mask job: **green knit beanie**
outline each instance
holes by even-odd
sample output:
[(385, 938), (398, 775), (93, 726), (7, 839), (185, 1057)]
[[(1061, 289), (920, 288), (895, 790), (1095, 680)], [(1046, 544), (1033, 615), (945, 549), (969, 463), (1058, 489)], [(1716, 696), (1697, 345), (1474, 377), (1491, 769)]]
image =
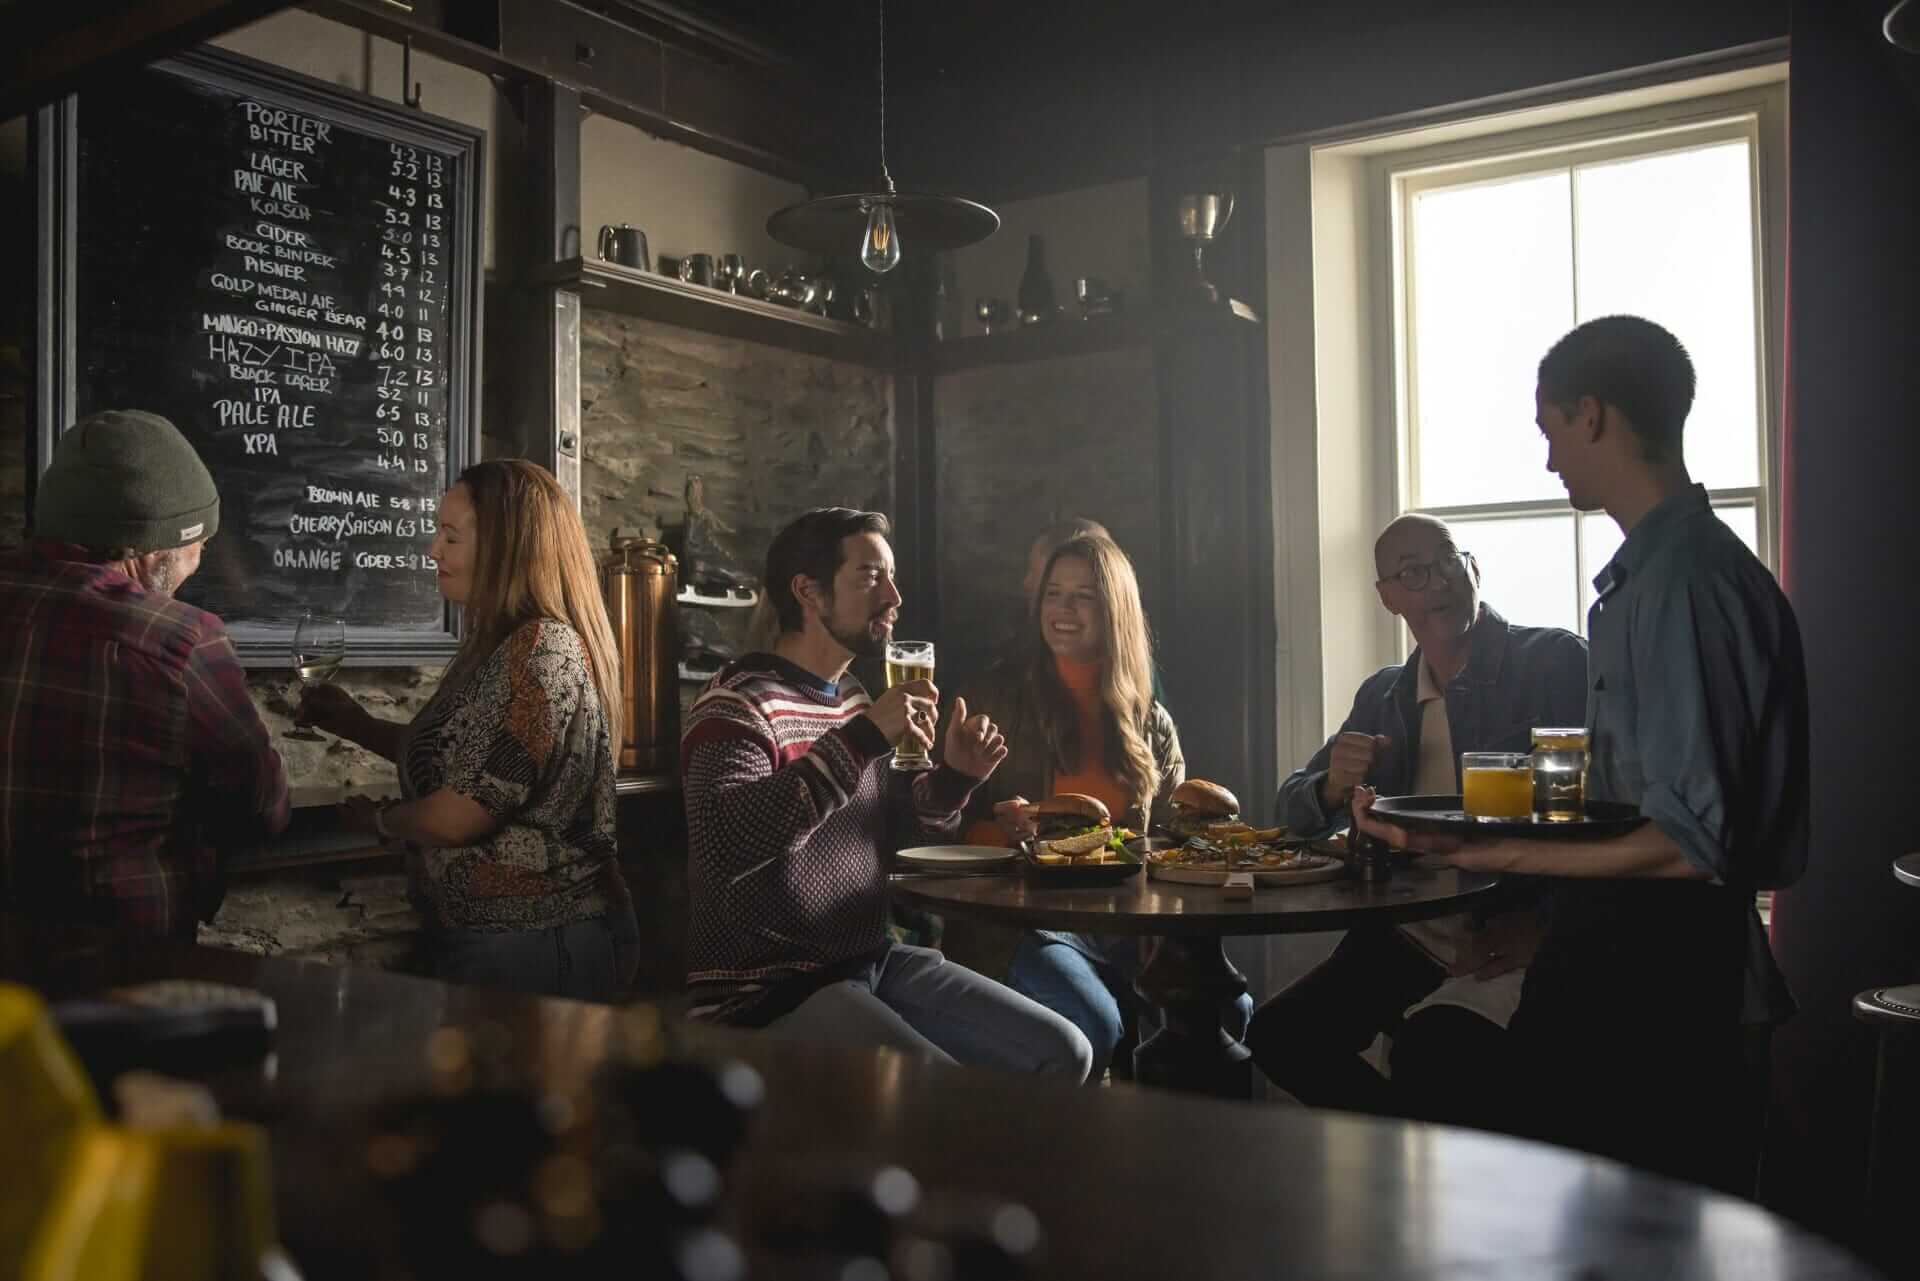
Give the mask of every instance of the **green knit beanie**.
[(77, 423), (59, 439), (52, 462), (40, 478), (35, 493), (35, 534), (98, 550), (129, 549), (138, 554), (184, 546), (210, 537), (218, 530), (219, 496), (211, 475), (190, 443), (166, 417), (138, 410), (111, 410), (95, 413)]

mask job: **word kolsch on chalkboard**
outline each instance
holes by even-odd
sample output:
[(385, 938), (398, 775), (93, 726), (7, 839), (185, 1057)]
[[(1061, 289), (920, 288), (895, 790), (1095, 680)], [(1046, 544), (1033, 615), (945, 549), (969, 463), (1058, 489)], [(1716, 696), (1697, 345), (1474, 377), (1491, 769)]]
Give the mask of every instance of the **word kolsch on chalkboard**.
[(125, 404), (169, 416), (203, 454), (223, 494), (222, 530), (180, 595), (223, 616), (251, 660), (286, 661), (271, 642), (306, 610), (346, 616), (351, 637), (382, 636), (386, 654), (450, 652), (453, 631), (429, 555), (441, 493), (478, 444), (472, 406), (477, 270), (478, 134), (227, 55), (204, 52), (164, 62), (80, 97), (77, 113), (76, 415)]

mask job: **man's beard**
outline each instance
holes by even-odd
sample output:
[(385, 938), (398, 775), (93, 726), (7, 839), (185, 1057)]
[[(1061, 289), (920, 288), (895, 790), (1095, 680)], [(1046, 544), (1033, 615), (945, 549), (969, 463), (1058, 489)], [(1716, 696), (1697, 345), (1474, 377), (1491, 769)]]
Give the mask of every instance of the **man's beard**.
[(873, 621), (881, 615), (872, 615), (855, 628), (843, 629), (829, 619), (825, 620), (825, 627), (832, 639), (857, 657), (866, 658), (884, 658), (887, 637), (884, 632), (877, 637), (872, 630)]
[(149, 592), (168, 597), (174, 596), (184, 577), (180, 573), (181, 556), (177, 550), (157, 556), (151, 566), (145, 586)]

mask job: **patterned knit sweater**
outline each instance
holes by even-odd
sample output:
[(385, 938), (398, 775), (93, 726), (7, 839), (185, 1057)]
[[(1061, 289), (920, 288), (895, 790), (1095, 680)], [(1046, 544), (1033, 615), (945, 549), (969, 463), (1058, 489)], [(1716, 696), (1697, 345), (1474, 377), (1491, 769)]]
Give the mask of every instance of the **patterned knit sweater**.
[(692, 707), (680, 752), (689, 837), (691, 915), (688, 937), (690, 1016), (759, 1027), (795, 1008), (815, 990), (874, 961), (886, 951), (887, 873), (893, 850), (904, 844), (953, 839), (975, 780), (945, 767), (908, 777), (887, 769), (889, 745), (863, 712), (872, 701), (856, 677), (829, 683), (772, 654), (745, 655), (718, 674)]

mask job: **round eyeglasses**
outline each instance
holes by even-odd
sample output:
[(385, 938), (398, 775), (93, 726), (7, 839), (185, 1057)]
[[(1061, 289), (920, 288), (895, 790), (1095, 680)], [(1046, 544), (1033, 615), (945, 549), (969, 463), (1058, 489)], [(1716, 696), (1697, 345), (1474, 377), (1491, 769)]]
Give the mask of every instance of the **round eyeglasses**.
[(1427, 589), (1436, 573), (1448, 583), (1460, 581), (1466, 574), (1473, 555), (1469, 552), (1457, 552), (1433, 562), (1405, 566), (1388, 576), (1406, 590), (1417, 592)]

